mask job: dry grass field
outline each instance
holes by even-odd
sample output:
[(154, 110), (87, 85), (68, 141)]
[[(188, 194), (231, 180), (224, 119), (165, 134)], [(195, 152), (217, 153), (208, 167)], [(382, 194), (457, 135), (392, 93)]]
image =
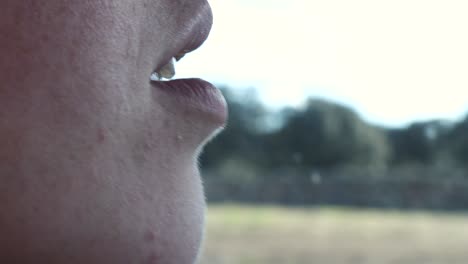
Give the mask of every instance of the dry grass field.
[(331, 264), (468, 264), (468, 214), (454, 214), (368, 210), (357, 210), (337, 208), (312, 208), (308, 209), (230, 205), (209, 206), (207, 224), (207, 238), (205, 242), (205, 249), (199, 264), (303, 264), (308, 263)]

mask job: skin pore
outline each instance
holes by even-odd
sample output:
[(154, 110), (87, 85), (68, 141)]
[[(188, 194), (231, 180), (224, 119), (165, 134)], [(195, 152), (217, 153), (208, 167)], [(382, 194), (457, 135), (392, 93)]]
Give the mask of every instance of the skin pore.
[[(22, 0), (0, 0), (0, 263), (97, 264), (191, 264), (196, 260), (202, 239), (205, 204), (201, 182), (197, 167), (197, 156), (205, 141), (225, 123), (170, 104), (170, 100), (148, 80), (152, 72), (166, 63), (175, 47), (188, 46), (194, 49), (210, 30), (212, 19), (211, 11), (206, 0), (52, 0), (44, 1)], [(198, 34), (192, 35), (196, 27)]]

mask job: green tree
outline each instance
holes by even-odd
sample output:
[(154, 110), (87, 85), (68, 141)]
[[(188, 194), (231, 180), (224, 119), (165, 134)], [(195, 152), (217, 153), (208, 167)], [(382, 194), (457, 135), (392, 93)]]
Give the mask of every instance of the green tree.
[(307, 167), (326, 168), (347, 165), (356, 165), (374, 167), (384, 167), (387, 161), (389, 148), (386, 138), (382, 130), (367, 124), (352, 110), (344, 106), (318, 99), (309, 99), (303, 109), (292, 114), (283, 128), (270, 137), (270, 141), (274, 157), (273, 162), (277, 163), (288, 159), (292, 164), (297, 163)]
[(445, 138), (445, 145), (452, 157), (459, 163), (463, 166), (468, 167), (468, 114), (463, 120), (455, 124), (453, 128), (448, 132)]
[(413, 123), (407, 127), (402, 129), (392, 129), (388, 130), (388, 135), (392, 148), (392, 155), (391, 160), (394, 165), (415, 163), (416, 164), (429, 164), (433, 163), (440, 153), (441, 142), (440, 141), (447, 132), (448, 128), (446, 124), (443, 121), (435, 120), (433, 121)]
[(264, 126), (264, 121), (268, 113), (265, 107), (258, 99), (256, 92), (252, 89), (235, 91), (227, 87), (220, 87), (227, 101), (229, 112), (229, 119), (225, 130), (212, 142), (205, 148), (201, 161), (204, 167), (213, 167), (228, 159), (232, 159), (242, 161), (253, 161), (260, 157), (265, 157), (265, 153), (262, 151), (263, 140), (260, 134)]

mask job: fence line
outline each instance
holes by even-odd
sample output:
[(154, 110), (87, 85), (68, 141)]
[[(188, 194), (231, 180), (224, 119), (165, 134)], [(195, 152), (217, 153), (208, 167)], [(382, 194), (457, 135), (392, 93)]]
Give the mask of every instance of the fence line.
[(205, 179), (205, 188), (208, 201), (213, 202), (233, 201), (240, 202), (265, 203), (273, 203), (291, 205), (332, 205), (389, 208), (414, 209), (461, 210), (468, 210), (468, 178), (462, 178), (457, 176), (435, 177), (379, 177), (347, 176), (321, 174), (314, 172), (306, 177), (302, 174), (294, 173), (287, 173), (264, 176), (242, 181), (236, 181), (235, 176), (228, 179), (222, 175), (209, 174)]

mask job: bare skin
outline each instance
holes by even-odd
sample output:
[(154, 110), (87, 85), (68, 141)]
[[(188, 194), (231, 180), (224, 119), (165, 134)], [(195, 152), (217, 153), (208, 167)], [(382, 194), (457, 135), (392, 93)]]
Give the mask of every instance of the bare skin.
[[(61, 0), (36, 1), (28, 0), (0, 0), (0, 263), (134, 264), (191, 264), (196, 260), (203, 235), (205, 201), (196, 162), (199, 151), (208, 137), (223, 125), (222, 120), (213, 120), (168, 104), (168, 100), (148, 81), (152, 71), (166, 63), (173, 49), (193, 40), (191, 33), (195, 27), (199, 28), (199, 38), (205, 38), (212, 21), (211, 11), (205, 0), (91, 0), (83, 1)], [(194, 41), (192, 49), (201, 43)]]

